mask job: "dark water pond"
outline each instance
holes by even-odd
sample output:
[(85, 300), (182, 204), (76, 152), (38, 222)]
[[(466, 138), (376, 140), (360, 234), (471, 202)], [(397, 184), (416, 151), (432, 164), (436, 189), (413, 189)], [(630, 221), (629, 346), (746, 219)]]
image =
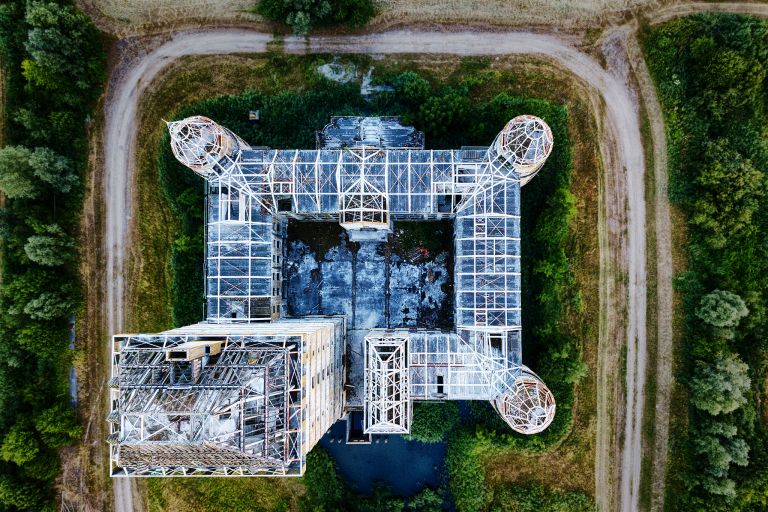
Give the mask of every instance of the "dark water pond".
[(342, 420), (337, 422), (318, 444), (334, 458), (339, 473), (355, 491), (366, 494), (371, 492), (375, 482), (381, 482), (390, 488), (394, 494), (406, 497), (414, 494), (426, 486), (437, 488), (441, 482), (446, 447), (446, 443), (423, 443), (415, 441), (408, 441), (398, 435), (372, 435), (371, 444), (346, 444), (346, 421)]

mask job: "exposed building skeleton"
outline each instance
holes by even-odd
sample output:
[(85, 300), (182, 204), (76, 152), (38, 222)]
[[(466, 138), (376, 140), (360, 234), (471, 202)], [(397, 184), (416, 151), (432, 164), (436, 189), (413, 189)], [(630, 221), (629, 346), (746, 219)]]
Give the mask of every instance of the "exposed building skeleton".
[(543, 382), (522, 363), (520, 300), (520, 188), (538, 172), (551, 151), (553, 140), (549, 126), (533, 115), (512, 118), (488, 149), (423, 150), (423, 135), (391, 118), (334, 118), (317, 137), (318, 150), (252, 149), (232, 132), (199, 115), (169, 124), (175, 157), (208, 181), (206, 282), (207, 321), (158, 334), (120, 335), (114, 338), (111, 390), (110, 439), (113, 476), (213, 475), (302, 475), (306, 455), (331, 425), (345, 414), (344, 379), (346, 323), (343, 316), (287, 319), (282, 304), (282, 258), (286, 219), (340, 222), (353, 241), (383, 241), (391, 231), (392, 220), (455, 219), (455, 332), (406, 329), (373, 329), (364, 340), (364, 420), (366, 434), (409, 433), (413, 400), (489, 400), (514, 431), (530, 434), (544, 430), (555, 416), (555, 401)]

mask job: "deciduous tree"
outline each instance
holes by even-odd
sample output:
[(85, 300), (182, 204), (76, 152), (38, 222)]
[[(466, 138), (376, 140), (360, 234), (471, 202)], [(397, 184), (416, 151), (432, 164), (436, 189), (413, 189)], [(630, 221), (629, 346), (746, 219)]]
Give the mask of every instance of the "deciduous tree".
[(6, 435), (0, 448), (0, 456), (3, 460), (14, 463), (21, 466), (30, 462), (36, 457), (40, 450), (39, 443), (36, 436), (25, 424), (16, 423), (9, 431)]
[(36, 177), (53, 187), (57, 191), (63, 193), (68, 193), (76, 186), (79, 180), (72, 170), (72, 163), (68, 158), (64, 157), (45, 147), (38, 147), (30, 156), (29, 162)]
[(716, 290), (703, 297), (696, 311), (696, 315), (703, 321), (712, 326), (722, 328), (732, 328), (737, 327), (741, 319), (747, 316), (749, 312), (743, 300), (738, 295), (728, 291), (722, 290)]
[(41, 293), (35, 298), (29, 301), (24, 308), (24, 312), (29, 315), (32, 319), (47, 320), (53, 320), (64, 316), (72, 312), (75, 305), (74, 301), (66, 294), (56, 291), (47, 291)]
[(734, 354), (720, 354), (714, 363), (699, 362), (696, 366), (689, 385), (691, 393), (691, 403), (697, 408), (714, 415), (733, 412), (747, 402), (746, 394), (750, 386), (750, 379), (748, 375), (748, 366), (744, 363)]
[(35, 198), (40, 194), (39, 185), (34, 175), (34, 170), (30, 164), (30, 157), (32, 153), (29, 149), (21, 146), (6, 146), (0, 150), (0, 190), (8, 197), (12, 199), (21, 198)]

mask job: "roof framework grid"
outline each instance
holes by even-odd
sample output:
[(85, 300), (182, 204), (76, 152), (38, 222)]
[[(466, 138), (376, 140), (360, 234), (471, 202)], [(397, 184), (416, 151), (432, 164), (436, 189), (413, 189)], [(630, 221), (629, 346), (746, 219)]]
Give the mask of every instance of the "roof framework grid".
[(221, 323), (265, 321), (273, 318), (272, 305), (275, 301), (273, 290), (275, 281), (279, 279), (280, 270), (276, 266), (279, 262), (280, 253), (275, 254), (274, 217), (261, 213), (261, 208), (252, 197), (241, 192), (239, 188), (222, 184), (221, 180), (216, 184), (209, 187), (206, 235), (206, 271), (207, 321)]
[(303, 415), (302, 354), (305, 333), (328, 327), (327, 322), (314, 323), (310, 320), (307, 324), (291, 323), (237, 328), (244, 334), (221, 334), (227, 327), (213, 324), (203, 324), (158, 335), (115, 336), (112, 373), (111, 454), (114, 476), (212, 475), (222, 474), (253, 475), (299, 475), (303, 470), (305, 448), (302, 444)]
[(389, 153), (378, 148), (370, 148), (364, 147), (347, 150), (357, 163), (341, 166), (337, 175), (339, 195), (339, 206), (340, 224), (346, 229), (368, 229), (389, 230), (389, 213), (387, 193), (388, 165), (388, 157)]
[(364, 345), (365, 357), (365, 377), (364, 381), (365, 405), (365, 433), (394, 434), (404, 434), (410, 432), (411, 403), (409, 399), (408, 361), (407, 357), (408, 335), (403, 333), (389, 333), (374, 331), (365, 337)]
[(439, 331), (402, 332), (408, 338), (409, 374), (409, 397), (415, 400), (488, 400), (495, 395), (493, 373), (503, 363), (497, 359), (493, 360), (476, 347), (468, 343), (457, 334)]

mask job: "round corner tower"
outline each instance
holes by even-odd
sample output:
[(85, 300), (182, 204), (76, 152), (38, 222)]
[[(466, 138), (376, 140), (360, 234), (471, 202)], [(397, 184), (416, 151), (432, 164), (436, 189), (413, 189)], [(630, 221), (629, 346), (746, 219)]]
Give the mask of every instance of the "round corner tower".
[(539, 433), (546, 429), (554, 419), (556, 408), (555, 400), (551, 392), (539, 377), (523, 365), (521, 374), (516, 377), (507, 391), (496, 398), (493, 403), (496, 409), (505, 421), (514, 431), (524, 434), (534, 434)]
[(205, 178), (222, 171), (213, 170), (218, 164), (228, 168), (227, 163), (234, 162), (239, 151), (251, 148), (245, 142), (232, 132), (208, 118), (203, 116), (192, 116), (179, 121), (169, 122), (168, 127), (171, 138), (171, 146), (175, 157), (183, 164)]
[(553, 136), (550, 127), (540, 118), (530, 115), (521, 115), (510, 120), (496, 138), (491, 149), (496, 153), (498, 158), (510, 165), (518, 172), (521, 186), (529, 182), (543, 165), (550, 154), (553, 146)]

